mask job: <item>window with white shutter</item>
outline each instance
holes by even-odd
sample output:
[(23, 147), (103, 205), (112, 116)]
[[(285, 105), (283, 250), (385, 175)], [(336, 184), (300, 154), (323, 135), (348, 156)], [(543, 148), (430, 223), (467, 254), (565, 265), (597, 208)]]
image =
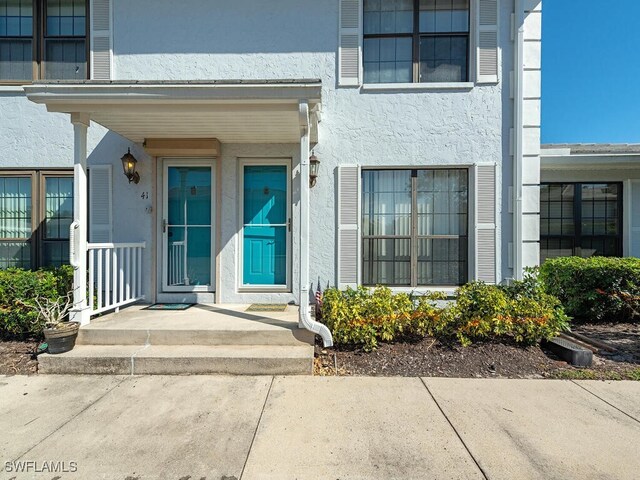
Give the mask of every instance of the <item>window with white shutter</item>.
[(112, 169), (110, 165), (96, 165), (89, 168), (89, 243), (108, 243), (112, 242)]
[(98, 80), (110, 80), (112, 77), (112, 51), (113, 47), (112, 30), (112, 0), (91, 0), (90, 14), (91, 22), (91, 79)]
[(498, 30), (499, 8), (499, 0), (479, 0), (477, 10), (477, 24), (476, 33), (477, 55), (476, 79), (478, 83), (498, 83)]
[(339, 51), (338, 55), (339, 85), (344, 86), (357, 86), (361, 84), (360, 77), (362, 29), (361, 27), (362, 19), (362, 0), (340, 0), (339, 25)]
[(491, 284), (495, 284), (497, 280), (496, 253), (497, 244), (496, 239), (496, 165), (476, 165), (475, 170), (475, 266), (476, 279)]
[(338, 261), (337, 270), (338, 276), (337, 283), (339, 288), (356, 287), (359, 282), (359, 218), (360, 214), (359, 201), (359, 182), (360, 170), (358, 166), (339, 166), (338, 171), (338, 203), (337, 208), (338, 230)]

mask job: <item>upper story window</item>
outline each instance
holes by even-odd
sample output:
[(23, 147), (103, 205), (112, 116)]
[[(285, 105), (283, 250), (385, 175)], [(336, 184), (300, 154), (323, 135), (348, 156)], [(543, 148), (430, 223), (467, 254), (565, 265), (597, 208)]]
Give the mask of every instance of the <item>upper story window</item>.
[(469, 35), (470, 27), (469, 0), (364, 0), (363, 35), (364, 83), (463, 82), (467, 82), (469, 77)]
[(35, 79), (87, 79), (87, 68), (88, 28), (87, 15), (88, 9), (87, 0), (0, 0), (0, 81), (9, 82), (23, 82)]

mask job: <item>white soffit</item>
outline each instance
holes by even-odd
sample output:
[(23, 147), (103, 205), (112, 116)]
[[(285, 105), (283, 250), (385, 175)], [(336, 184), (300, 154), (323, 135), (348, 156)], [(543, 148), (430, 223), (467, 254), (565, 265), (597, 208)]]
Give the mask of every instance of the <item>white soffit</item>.
[(145, 138), (216, 138), (225, 143), (295, 143), (300, 142), (299, 101), (309, 101), (310, 112), (320, 107), (321, 85), (319, 81), (292, 81), (280, 82), (270, 81), (266, 83), (221, 82), (217, 83), (142, 83), (128, 84), (116, 82), (102, 83), (89, 82), (75, 83), (36, 83), (23, 88), (32, 102), (46, 105), (49, 111), (66, 113), (85, 112), (90, 114), (91, 120), (135, 142), (143, 142)]

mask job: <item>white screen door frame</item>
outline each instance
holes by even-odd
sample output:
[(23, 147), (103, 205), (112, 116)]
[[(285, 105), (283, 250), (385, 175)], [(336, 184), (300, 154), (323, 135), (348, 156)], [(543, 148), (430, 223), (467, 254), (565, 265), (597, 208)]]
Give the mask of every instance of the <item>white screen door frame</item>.
[[(160, 229), (162, 241), (162, 286), (163, 292), (215, 292), (216, 230), (216, 184), (215, 180), (216, 168), (216, 159), (212, 158), (164, 158), (162, 167), (163, 177), (162, 186), (163, 190), (162, 195), (162, 210), (160, 218)], [(168, 187), (170, 167), (209, 167), (211, 170), (211, 220), (210, 285), (172, 285), (169, 281), (169, 249), (168, 208), (169, 192)]]

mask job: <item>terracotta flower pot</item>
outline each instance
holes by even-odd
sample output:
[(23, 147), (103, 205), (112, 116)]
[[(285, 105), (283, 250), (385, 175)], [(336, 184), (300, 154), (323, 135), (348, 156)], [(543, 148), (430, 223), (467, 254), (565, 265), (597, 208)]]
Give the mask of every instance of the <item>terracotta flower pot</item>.
[(48, 345), (48, 352), (51, 354), (56, 354), (68, 352), (74, 348), (80, 324), (77, 322), (63, 322), (55, 328), (49, 328), (44, 330), (45, 339)]

